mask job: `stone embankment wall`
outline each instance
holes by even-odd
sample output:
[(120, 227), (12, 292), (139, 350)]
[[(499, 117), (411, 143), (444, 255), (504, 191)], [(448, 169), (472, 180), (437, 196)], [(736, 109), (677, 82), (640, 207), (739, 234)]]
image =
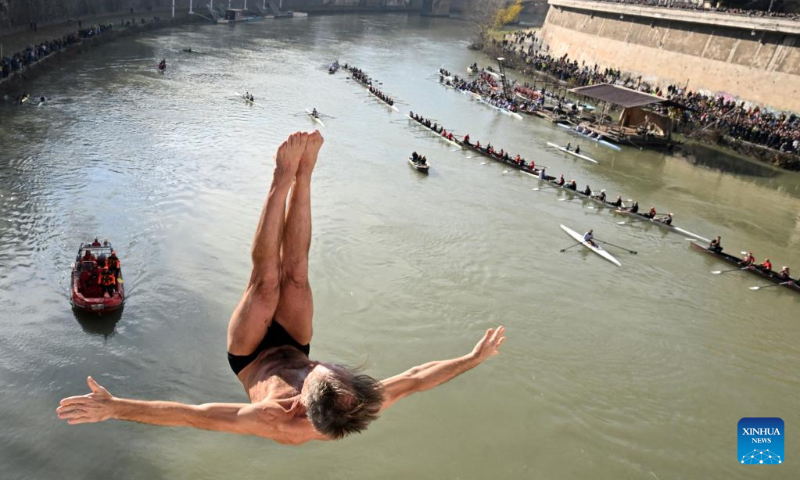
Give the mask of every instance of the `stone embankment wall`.
[[(129, 12), (132, 7), (135, 12), (140, 14), (149, 10), (160, 11), (171, 9), (173, 0), (0, 0), (0, 32), (12, 30), (18, 27), (26, 27), (30, 21), (36, 21), (41, 26), (81, 17), (95, 17), (107, 14)], [(176, 9), (188, 10), (190, 0), (176, 0)], [(198, 5), (207, 3), (200, 0), (194, 0), (195, 9), (199, 10)]]
[[(132, 7), (136, 15), (147, 17), (147, 13), (151, 11), (163, 12), (172, 8), (172, 0), (0, 0), (0, 34), (12, 32), (20, 28), (27, 28), (29, 22), (36, 21), (41, 26), (83, 17), (97, 17), (107, 14), (128, 13)], [(422, 0), (283, 0), (283, 10), (323, 12), (377, 11), (419, 10)], [(193, 0), (193, 10), (201, 14), (207, 14), (209, 0)], [(188, 11), (190, 0), (175, 0), (176, 10)], [(257, 7), (263, 5), (264, 0), (248, 0), (248, 8), (255, 11)], [(232, 8), (243, 8), (245, 0), (233, 0)], [(216, 0), (214, 4), (215, 8), (228, 6), (227, 0)]]
[(569, 54), (570, 59), (642, 75), (643, 81), (664, 87), (670, 84), (685, 86), (694, 91), (725, 94), (729, 98), (744, 100), (782, 110), (800, 111), (800, 21), (771, 18), (758, 18), (682, 10), (593, 2), (585, 0), (549, 0), (551, 7), (541, 34), (553, 57)]

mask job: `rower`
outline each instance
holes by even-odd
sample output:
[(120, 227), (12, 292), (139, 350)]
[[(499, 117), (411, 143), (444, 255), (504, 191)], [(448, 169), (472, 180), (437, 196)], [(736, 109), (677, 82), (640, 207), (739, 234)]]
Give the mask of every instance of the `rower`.
[(619, 194), (615, 201), (610, 204), (613, 206), (619, 208), (623, 207), (623, 204), (622, 199), (620, 195)]
[(566, 188), (575, 191), (577, 191), (577, 185), (576, 180), (573, 179), (569, 184), (567, 184)]
[(415, 150), (412, 154), (412, 161), (416, 163), (419, 159), (419, 156)]
[(581, 192), (583, 195), (590, 196), (592, 195), (592, 191), (589, 185), (587, 185), (585, 189)]
[(576, 154), (580, 154), (580, 146), (578, 146), (580, 145), (576, 146), (575, 152)]
[(655, 218), (657, 214), (655, 207), (651, 207), (650, 212), (649, 210), (648, 214), (644, 215), (646, 218), (655, 219)]
[(559, 186), (564, 186), (565, 182), (565, 180), (563, 174), (561, 174), (557, 182), (555, 183)]
[(119, 259), (116, 254), (115, 250), (112, 250), (110, 256), (106, 259), (106, 264), (110, 273), (117, 277), (119, 274), (121, 263)]
[[(606, 201), (606, 190), (604, 189), (602, 189), (600, 193), (596, 198), (601, 201), (604, 202)], [(621, 202), (621, 199), (620, 200)]]
[(789, 267), (785, 266), (784, 265), (778, 275), (781, 279), (786, 280), (791, 280), (790, 271)]
[(753, 252), (748, 252), (744, 259), (737, 264), (744, 267), (750, 267), (754, 265), (755, 263), (755, 258), (752, 253)]
[(772, 270), (772, 265), (768, 257), (763, 263), (758, 265), (759, 268), (769, 272)]
[(708, 250), (713, 252), (716, 253), (721, 253), (723, 249), (721, 245), (721, 238), (722, 237), (718, 236), (716, 238), (711, 241), (709, 245)]
[(567, 151), (570, 151), (571, 149), (571, 143), (568, 143), (566, 147), (565, 147)]
[(316, 118), (318, 118), (319, 115), (315, 107), (314, 109), (313, 107), (312, 112), (312, 116)]
[(593, 230), (590, 229), (589, 231), (585, 233), (583, 237), (584, 241), (593, 247), (597, 248), (598, 247), (594, 240), (593, 234)]
[[(539, 179), (542, 180), (546, 180), (547, 178), (545, 170), (545, 166), (540, 169), (539, 175)], [(533, 165), (531, 165), (531, 169), (533, 169)]]
[(98, 284), (101, 285), (102, 293), (103, 297), (108, 292), (108, 298), (113, 298), (115, 291), (116, 277), (109, 271), (108, 267), (103, 267), (101, 272), (102, 272), (98, 278)]
[(635, 202), (635, 200), (629, 210), (632, 213), (638, 213), (639, 207), (638, 202)]
[(673, 214), (671, 213), (670, 212), (667, 216), (656, 220), (667, 225), (671, 225), (672, 223), (673, 218)]
[(470, 143), (470, 138), (469, 134), (468, 134), (464, 136), (463, 143), (467, 144), (468, 146)]

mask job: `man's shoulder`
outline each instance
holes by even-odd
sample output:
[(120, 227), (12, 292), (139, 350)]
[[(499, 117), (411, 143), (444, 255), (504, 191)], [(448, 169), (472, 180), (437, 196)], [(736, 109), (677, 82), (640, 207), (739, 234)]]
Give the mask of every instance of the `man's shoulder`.
[(304, 414), (300, 413), (294, 408), (287, 409), (279, 403), (273, 400), (265, 400), (246, 407), (240, 414), (246, 416), (253, 425), (253, 434), (263, 437), (270, 438), (282, 444), (298, 445), (313, 440), (322, 440), (327, 439), (319, 433)]

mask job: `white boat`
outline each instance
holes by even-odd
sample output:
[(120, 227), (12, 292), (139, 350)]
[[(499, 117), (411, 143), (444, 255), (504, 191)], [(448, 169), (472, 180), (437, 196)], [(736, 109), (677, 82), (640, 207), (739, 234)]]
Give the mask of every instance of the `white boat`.
[(315, 122), (319, 124), (320, 126), (325, 127), (325, 125), (321, 119), (317, 116), (315, 116), (312, 110), (307, 108), (306, 112), (311, 119)]
[(422, 165), (413, 161), (410, 157), (408, 161), (411, 167), (418, 171), (418, 172), (427, 174), (429, 171), (429, 165)]
[(564, 225), (560, 225), (561, 229), (565, 231), (568, 235), (587, 248), (605, 259), (619, 267), (621, 267), (621, 263), (615, 258), (601, 247), (599, 245), (595, 247), (590, 244), (584, 240), (582, 235), (569, 228)]
[(477, 97), (476, 100), (490, 107), (503, 114), (522, 120), (524, 118), (520, 114), (508, 110), (503, 108), (498, 107), (490, 103), (481, 97)]
[(600, 138), (593, 137), (582, 133), (578, 131), (573, 127), (563, 124), (559, 123), (558, 126), (569, 130), (573, 133), (581, 136), (587, 139), (601, 144), (616, 151), (621, 151), (621, 147)]
[(463, 148), (462, 145), (454, 141), (450, 140), (442, 135), (436, 132), (419, 122), (414, 119), (410, 114), (406, 114), (406, 117), (413, 121), (417, 125), (421, 126), (427, 131), (433, 134), (441, 140), (454, 146), (459, 148), (459, 149)]
[(589, 157), (576, 152), (565, 148), (551, 142), (547, 142), (547, 146), (548, 145), (557, 149), (563, 152), (582, 159), (596, 164), (599, 162)]

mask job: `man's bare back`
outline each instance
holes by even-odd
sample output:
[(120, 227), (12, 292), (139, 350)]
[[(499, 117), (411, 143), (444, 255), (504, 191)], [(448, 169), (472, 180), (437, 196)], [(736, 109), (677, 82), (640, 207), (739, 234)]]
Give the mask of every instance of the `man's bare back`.
[(114, 419), (164, 426), (180, 426), (260, 436), (288, 444), (300, 444), (313, 440), (339, 439), (351, 433), (363, 431), (383, 410), (410, 394), (430, 389), (471, 369), (497, 353), (505, 339), (503, 326), (488, 330), (471, 352), (461, 357), (427, 363), (385, 380), (380, 381), (338, 365), (314, 361), (309, 358), (312, 334), (313, 302), (308, 277), (308, 255), (311, 239), (311, 177), (323, 140), (318, 131), (311, 134), (297, 132), (290, 136), (278, 149), (272, 184), (258, 224), (252, 250), (253, 269), (246, 290), (232, 316), (228, 328), (228, 360), (252, 403), (187, 405), (173, 402), (139, 401), (114, 397), (90, 377), (86, 380), (92, 393), (63, 399), (57, 409), (58, 416), (70, 424), (91, 423)]

